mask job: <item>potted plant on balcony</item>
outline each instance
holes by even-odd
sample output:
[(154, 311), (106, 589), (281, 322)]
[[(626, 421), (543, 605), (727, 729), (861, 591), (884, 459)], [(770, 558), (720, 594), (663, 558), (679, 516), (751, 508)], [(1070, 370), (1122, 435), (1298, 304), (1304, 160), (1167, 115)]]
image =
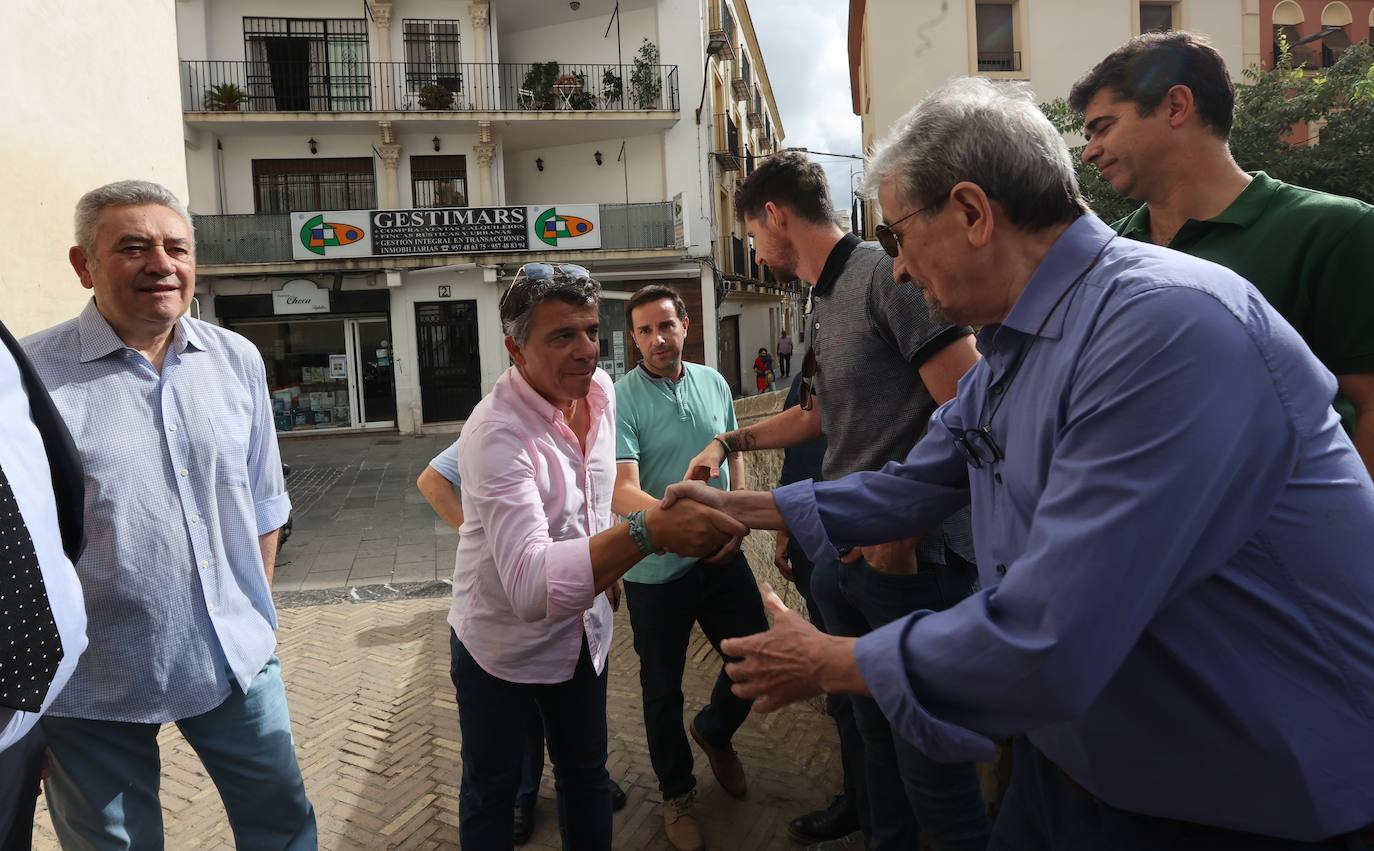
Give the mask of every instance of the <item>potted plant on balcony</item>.
[(662, 85), (659, 68), (660, 53), (658, 47), (645, 37), (633, 61), (630, 82), (632, 98), (640, 110), (658, 108)]
[(528, 92), (532, 103), (526, 108), (539, 109), (553, 109), (555, 105), (554, 84), (560, 78), (559, 63), (555, 61), (532, 64), (524, 76), (522, 86), (523, 90)]
[(623, 108), (624, 85), (623, 78), (612, 69), (607, 69), (603, 72), (602, 81), (602, 93), (607, 109), (613, 103)]
[(431, 83), (422, 87), (418, 94), (418, 102), (423, 110), (447, 110), (451, 108), (454, 100), (454, 95), (445, 87), (436, 83)]
[(241, 103), (247, 99), (247, 93), (235, 84), (231, 83), (223, 83), (211, 87), (206, 90), (203, 100), (205, 109), (216, 111), (239, 111)]

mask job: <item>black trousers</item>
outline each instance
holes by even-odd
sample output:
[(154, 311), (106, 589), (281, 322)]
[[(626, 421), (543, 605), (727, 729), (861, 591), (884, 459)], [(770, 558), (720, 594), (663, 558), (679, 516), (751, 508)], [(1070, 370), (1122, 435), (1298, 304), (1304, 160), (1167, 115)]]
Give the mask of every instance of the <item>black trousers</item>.
[[(661, 585), (625, 581), (625, 594), (634, 635), (634, 647), (639, 657), (644, 716), (650, 758), (665, 800), (685, 795), (695, 787), (693, 755), (683, 724), (682, 678), (693, 624), (697, 622), (719, 655), (721, 640), (767, 631), (768, 625), (754, 577), (741, 551), (732, 562), (721, 566), (697, 562), (684, 575)], [(692, 722), (705, 740), (717, 746), (726, 746), (747, 717), (753, 702), (734, 696), (723, 663), (708, 703)]]
[(1026, 736), (1016, 736), (1012, 742), (1012, 780), (1002, 802), (988, 851), (1193, 851), (1308, 851), (1368, 848), (1357, 837), (1349, 836), (1313, 843), (1262, 836), (1123, 811), (1106, 804), (1077, 785), (1071, 778), (1034, 747)]
[(790, 376), (790, 365), (792, 357), (791, 353), (778, 354), (780, 370), (780, 377)]
[(24, 736), (0, 753), (0, 851), (26, 851), (30, 849), (36, 801), (40, 790), (40, 777), (46, 742), (40, 725), (36, 724)]

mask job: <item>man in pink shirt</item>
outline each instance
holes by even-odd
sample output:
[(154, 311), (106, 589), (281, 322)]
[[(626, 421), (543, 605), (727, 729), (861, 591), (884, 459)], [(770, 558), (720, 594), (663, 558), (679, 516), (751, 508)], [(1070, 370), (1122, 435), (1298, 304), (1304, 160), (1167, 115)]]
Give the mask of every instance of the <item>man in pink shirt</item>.
[(616, 474), (614, 395), (609, 377), (597, 368), (600, 285), (579, 265), (526, 264), (499, 305), (507, 349), (514, 362), (466, 422), (459, 458), (464, 519), (454, 575), (454, 602), (450, 612), (453, 679), (459, 707), (463, 768), (460, 795), (460, 845), (475, 849), (512, 848), (512, 818), (523, 740), (535, 704), (542, 717), (558, 795), (559, 821), (565, 849), (610, 849), (612, 789), (607, 775), (606, 662), (611, 643), (612, 615), (606, 592), (645, 555), (664, 550), (701, 559), (747, 529), (721, 513), (690, 502), (633, 513), (626, 524), (613, 525), (611, 502)]

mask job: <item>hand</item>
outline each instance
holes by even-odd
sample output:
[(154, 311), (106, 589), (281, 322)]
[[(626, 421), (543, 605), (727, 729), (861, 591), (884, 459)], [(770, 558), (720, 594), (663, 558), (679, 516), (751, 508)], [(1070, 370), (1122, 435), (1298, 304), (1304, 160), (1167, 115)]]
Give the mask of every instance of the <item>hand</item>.
[(605, 591), (608, 601), (613, 612), (617, 612), (623, 595), (623, 588), (620, 581), (616, 581)]
[(795, 583), (791, 562), (788, 552), (790, 541), (790, 535), (785, 529), (775, 533), (773, 564), (782, 576), (789, 581)]
[(42, 764), (39, 777), (40, 781), (44, 781), (48, 779), (51, 773), (52, 765), (52, 758), (50, 749), (44, 749)]
[(828, 636), (786, 606), (769, 585), (761, 585), (765, 610), (773, 617), (773, 625), (768, 631), (741, 638), (728, 639), (722, 642), (721, 651), (725, 656), (738, 658), (726, 665), (726, 672), (735, 682), (731, 690), (739, 697), (754, 700), (753, 709), (760, 712), (771, 712), (797, 700), (827, 692), (869, 694), (853, 656), (856, 639)]
[(889, 543), (865, 547), (856, 547), (840, 558), (844, 564), (854, 564), (862, 558), (875, 570), (881, 573), (893, 575), (914, 575), (917, 571), (918, 565), (915, 553), (915, 546), (918, 539), (912, 538)]
[(726, 456), (725, 450), (718, 441), (714, 440), (690, 461), (686, 472), (683, 481), (699, 481), (706, 482), (720, 477), (720, 467)]
[(730, 563), (738, 552), (743, 540), (743, 536), (733, 538), (724, 545), (715, 554), (703, 560), (705, 563), (713, 565), (721, 565)]
[(718, 510), (723, 510), (725, 499), (725, 492), (698, 481), (686, 481), (668, 486), (660, 505), (663, 509), (668, 509), (680, 500), (690, 500)]
[[(719, 510), (690, 499), (676, 500), (670, 507), (655, 507), (646, 511), (645, 520), (653, 544), (660, 550), (699, 559), (715, 555), (731, 538), (742, 537), (748, 533), (748, 528)], [(706, 491), (716, 492), (705, 485), (698, 485)]]

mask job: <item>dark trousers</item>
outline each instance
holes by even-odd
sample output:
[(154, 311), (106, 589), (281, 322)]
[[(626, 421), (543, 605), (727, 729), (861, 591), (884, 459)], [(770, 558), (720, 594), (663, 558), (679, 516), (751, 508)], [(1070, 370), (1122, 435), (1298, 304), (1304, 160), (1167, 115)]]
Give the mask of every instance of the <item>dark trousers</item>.
[(537, 711), (537, 706), (529, 724), (522, 750), (520, 778), (516, 798), (516, 807), (527, 811), (533, 809), (536, 803), (543, 771), (544, 757), (544, 743), (543, 722)]
[(778, 355), (779, 359), (780, 377), (790, 376), (790, 365), (792, 357), (791, 353), (781, 354)]
[[(938, 763), (893, 732), (874, 699), (852, 696), (854, 717), (864, 744), (864, 763), (869, 805), (869, 851), (919, 848), (921, 840), (938, 851), (980, 851), (988, 846), (990, 823), (974, 763)], [(945, 610), (976, 589), (976, 568), (947, 550), (948, 565), (923, 565), (914, 576), (880, 574), (865, 562), (844, 565), (836, 561), (816, 565), (812, 578), (812, 591), (833, 634), (860, 636), (920, 609)]]
[(1111, 807), (1085, 791), (1034, 747), (1024, 735), (1012, 739), (1012, 780), (1002, 802), (989, 851), (1182, 851), (1306, 851), (1368, 848), (1357, 837), (1340, 837), (1316, 843), (1279, 839), (1132, 813)]
[(26, 851), (30, 849), (36, 801), (40, 790), (40, 778), (46, 742), (40, 725), (36, 724), (24, 736), (0, 753), (0, 851)]
[[(826, 713), (835, 721), (840, 745), (843, 792), (849, 805), (854, 808), (862, 830), (866, 835), (870, 832), (867, 792), (863, 758), (863, 742), (856, 725), (850, 696), (845, 694), (830, 694), (826, 696)], [(788, 554), (793, 572), (794, 581), (806, 604), (809, 619), (820, 631), (829, 633), (823, 614), (812, 593), (811, 580), (814, 565), (794, 537), (789, 543)]]
[(526, 684), (510, 682), (486, 673), (451, 631), (451, 676), (456, 689), (461, 735), (462, 772), (459, 803), (459, 835), (461, 847), (470, 851), (512, 848), (514, 806), (531, 717), (541, 717), (555, 780), (560, 830), (564, 849), (610, 849), (612, 830), (612, 793), (607, 769), (606, 672), (596, 675), (585, 639), (572, 679), (557, 684)]
[[(742, 553), (726, 565), (695, 563), (684, 575), (660, 585), (625, 581), (625, 595), (634, 634), (634, 647), (639, 657), (645, 726), (651, 762), (665, 800), (681, 796), (694, 789), (693, 756), (683, 724), (682, 680), (692, 625), (697, 622), (719, 655), (721, 640), (767, 631), (768, 625), (754, 577)], [(709, 702), (692, 721), (703, 738), (714, 745), (725, 747), (748, 716), (752, 703), (734, 695), (722, 663)]]

